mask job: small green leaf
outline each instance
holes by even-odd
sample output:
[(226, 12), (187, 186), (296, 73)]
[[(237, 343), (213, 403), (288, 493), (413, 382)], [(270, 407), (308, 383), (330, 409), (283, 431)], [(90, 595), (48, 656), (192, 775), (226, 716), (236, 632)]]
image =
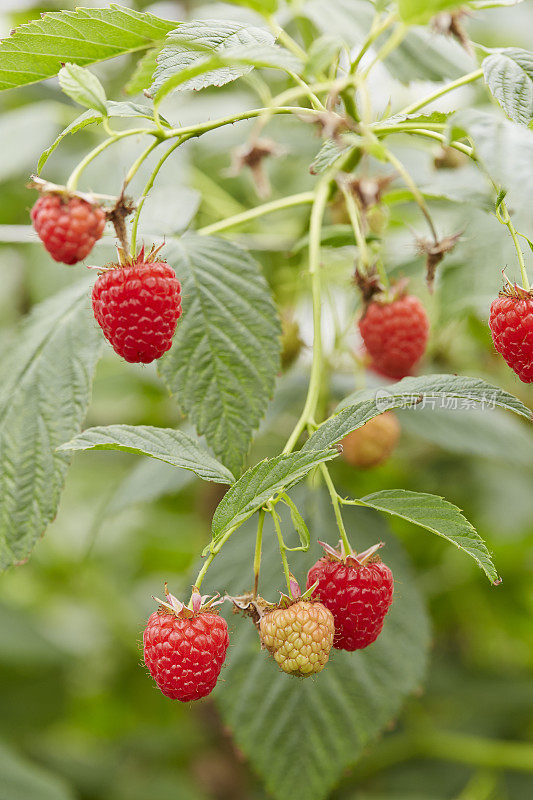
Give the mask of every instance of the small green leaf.
[(333, 165), (342, 155), (346, 153), (350, 146), (347, 143), (345, 147), (340, 146), (337, 142), (332, 139), (328, 139), (323, 144), (310, 165), (309, 170), (312, 175), (320, 174)]
[(212, 529), (213, 543), (217, 543), (229, 530), (241, 524), (277, 493), (286, 489), (300, 480), (312, 469), (321, 463), (333, 459), (339, 455), (338, 451), (325, 450), (305, 453), (301, 451), (289, 454), (283, 454), (263, 461), (246, 471), (227, 493), (217, 508), (212, 521)]
[(115, 450), (148, 456), (165, 462), (174, 466), (189, 470), (205, 480), (226, 484), (234, 483), (234, 476), (196, 441), (179, 430), (147, 426), (112, 425), (105, 427), (97, 427), (88, 429), (57, 449), (61, 451), (92, 450)]
[(90, 109), (100, 112), (103, 116), (107, 116), (106, 100), (106, 96), (104, 88), (98, 78), (87, 69), (72, 63), (66, 63), (61, 69), (58, 76), (60, 86), (63, 92), (77, 103)]
[(300, 539), (301, 547), (299, 548), (287, 548), (291, 550), (300, 549), (305, 552), (310, 548), (310, 532), (301, 514), (295, 504), (288, 498), (287, 504), (289, 505), (291, 520), (294, 527)]
[(255, 261), (244, 250), (223, 239), (187, 234), (180, 239), (167, 242), (166, 254), (183, 286), (184, 312), (175, 334), (173, 347), (159, 362), (160, 373), (184, 410), (189, 415), (199, 434), (204, 435), (215, 453), (235, 475), (240, 470), (254, 430), (261, 420), (274, 387), (275, 378), (279, 368), (280, 326), (278, 315), (269, 289)]
[(411, 522), (444, 538), (469, 555), (475, 560), (493, 584), (497, 584), (501, 582), (484, 541), (470, 523), (456, 506), (439, 496), (399, 489), (377, 492), (362, 498), (360, 502), (366, 506), (385, 512)]
[(505, 112), (514, 121), (528, 126), (533, 118), (533, 53), (517, 48), (507, 48), (492, 53), (482, 63), (485, 80), (492, 94)]
[(322, 450), (340, 441), (344, 436), (360, 427), (370, 420), (386, 410), (398, 408), (413, 408), (421, 404), (431, 404), (440, 401), (443, 407), (453, 408), (454, 403), (464, 401), (471, 407), (503, 408), (531, 420), (532, 412), (519, 400), (512, 395), (480, 379), (449, 375), (429, 375), (416, 378), (405, 378), (389, 387), (355, 393), (344, 400), (340, 406), (338, 412), (323, 423), (305, 444), (303, 450)]

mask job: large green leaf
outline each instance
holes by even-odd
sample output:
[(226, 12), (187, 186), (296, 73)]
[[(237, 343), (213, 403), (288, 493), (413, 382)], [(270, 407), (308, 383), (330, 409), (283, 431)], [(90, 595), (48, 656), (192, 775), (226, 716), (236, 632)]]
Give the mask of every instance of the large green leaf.
[(0, 392), (0, 569), (24, 561), (56, 513), (69, 459), (65, 453), (57, 453), (56, 448), (79, 431), (89, 402), (93, 372), (100, 353), (101, 340), (90, 312), (87, 280), (40, 304), (24, 323), (16, 341), (4, 353), (0, 367), (3, 380)]
[(506, 48), (493, 53), (483, 60), (482, 64), (485, 80), (491, 92), (505, 112), (513, 121), (528, 125), (533, 118), (533, 53), (517, 48)]
[(80, 8), (74, 11), (48, 12), (40, 18), (18, 27), (13, 34), (0, 42), (0, 90), (37, 82), (56, 75), (64, 62), (68, 61), (83, 66), (126, 53), (144, 49), (163, 39), (178, 23), (161, 19), (147, 13), (138, 12), (112, 3), (109, 7), (100, 9)]
[(1, 777), (0, 788), (0, 800), (28, 800), (32, 797), (36, 800), (74, 800), (74, 795), (67, 785), (59, 777), (49, 773), (40, 767), (24, 759), (4, 743), (0, 742), (0, 773)]
[(157, 58), (157, 67), (149, 93), (158, 102), (172, 90), (198, 90), (210, 86), (220, 86), (232, 81), (251, 71), (255, 67), (273, 67), (298, 72), (302, 63), (289, 52), (275, 44), (272, 35), (263, 29), (223, 20), (201, 20), (182, 24), (178, 29), (168, 36), (164, 47)]
[(388, 409), (416, 407), (418, 405), (425, 407), (438, 406), (452, 409), (462, 402), (464, 407), (503, 408), (531, 420), (533, 414), (524, 404), (512, 395), (479, 379), (449, 375), (430, 375), (414, 378), (405, 378), (395, 384), (376, 390), (371, 390), (355, 393), (344, 400), (340, 406), (341, 410), (323, 423), (304, 445), (304, 450), (321, 450), (332, 446), (350, 432), (362, 426), (368, 421)]
[(226, 494), (217, 508), (212, 521), (213, 542), (217, 542), (232, 528), (242, 523), (277, 493), (298, 482), (312, 469), (321, 463), (339, 456), (338, 450), (323, 450), (325, 451), (299, 452), (281, 455), (260, 462), (245, 472)]
[(57, 449), (61, 451), (94, 450), (114, 450), (148, 456), (165, 462), (174, 466), (189, 470), (205, 480), (226, 484), (234, 483), (234, 476), (196, 441), (179, 430), (149, 426), (110, 425), (105, 427), (95, 427), (86, 430)]
[[(333, 650), (329, 662), (320, 674), (310, 679), (298, 679), (284, 675), (269, 655), (260, 649), (257, 633), (250, 620), (238, 618), (228, 612), (232, 645), (215, 694), (215, 700), (238, 746), (265, 782), (267, 791), (278, 800), (321, 800), (327, 796), (346, 768), (355, 764), (364, 750), (398, 713), (406, 696), (418, 688), (424, 675), (429, 636), (426, 613), (411, 570), (401, 549), (382, 519), (371, 511), (349, 508), (343, 514), (356, 549), (363, 549), (379, 541), (386, 541), (382, 559), (393, 569), (398, 588), (382, 634), (373, 645), (354, 653)], [(239, 594), (251, 586), (255, 525), (253, 520), (245, 524), (240, 535), (230, 539), (210, 568), (204, 583), (208, 590)], [(315, 539), (327, 538), (333, 545), (337, 537), (335, 523), (328, 498), (320, 493), (300, 489), (291, 495), (303, 512), (315, 543), (310, 552), (291, 559), (291, 569), (304, 585), (306, 571), (321, 554)], [(283, 587), (283, 575), (274, 532), (267, 520), (263, 538), (264, 545), (259, 588), (262, 596), (274, 601)], [(287, 512), (283, 519), (284, 528), (292, 528)]]
[(183, 285), (184, 315), (178, 326), (172, 349), (160, 362), (160, 372), (185, 412), (189, 414), (199, 433), (204, 435), (217, 456), (236, 474), (241, 469), (244, 456), (248, 450), (253, 430), (257, 427), (272, 393), (276, 374), (279, 368), (280, 324), (270, 291), (255, 262), (245, 251), (222, 239), (188, 234), (167, 244), (167, 256)]
[(399, 489), (377, 492), (363, 498), (359, 501), (367, 506), (401, 518), (424, 528), (444, 538), (471, 556), (483, 570), (491, 582), (495, 584), (500, 581), (486, 545), (475, 529), (456, 506), (439, 496)]

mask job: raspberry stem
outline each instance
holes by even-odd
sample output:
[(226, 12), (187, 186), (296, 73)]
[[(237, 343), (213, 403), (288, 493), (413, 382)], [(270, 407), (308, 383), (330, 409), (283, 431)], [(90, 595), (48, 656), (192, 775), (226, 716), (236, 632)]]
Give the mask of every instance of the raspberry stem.
[(390, 163), (399, 173), (410, 190), (416, 203), (419, 207), (427, 222), (431, 232), (435, 244), (438, 244), (438, 235), (424, 198), (418, 187), (413, 179), (400, 160), (391, 152), (386, 148), (384, 148), (386, 158)]
[[(516, 251), (522, 277), (523, 287), (528, 292), (530, 288), (526, 267), (522, 250), (518, 237), (518, 233), (511, 219), (510, 214), (504, 199), (499, 202), (498, 208), (496, 210), (496, 215), (501, 224), (507, 227), (512, 238)], [(498, 190), (497, 185), (493, 184), (496, 191)]]
[(341, 538), (347, 553), (353, 552), (349, 541), (347, 535), (342, 517), (339, 500), (339, 496), (336, 490), (326, 465), (325, 464), (321, 464), (320, 468), (330, 495), (331, 500), (337, 524)]
[(291, 575), (286, 554), (287, 548), (284, 542), (278, 515), (273, 504), (269, 503), (267, 507), (272, 516), (278, 540), (280, 553), (289, 596), (292, 596), (291, 585)]
[(346, 206), (359, 252), (359, 264), (363, 275), (367, 275), (370, 268), (369, 254), (366, 242), (366, 238), (362, 229), (361, 216), (352, 193), (348, 189), (344, 181), (339, 181), (339, 185), (345, 200)]
[(310, 191), (296, 194), (276, 200), (265, 203), (243, 212), (203, 227), (195, 232), (200, 235), (211, 235), (227, 229), (244, 223), (273, 212), (299, 205), (313, 203), (315, 196), (314, 192)]
[(258, 517), (258, 523), (253, 567), (254, 571), (254, 578), (253, 599), (257, 597), (259, 577), (262, 549), (262, 538), (265, 515), (265, 509), (260, 509)]
[(483, 69), (480, 68), (463, 76), (460, 78), (450, 83), (421, 99), (412, 103), (399, 111), (397, 115), (409, 115), (415, 112), (451, 91), (475, 81), (483, 77)]
[(131, 129), (113, 134), (113, 136), (106, 139), (90, 151), (80, 162), (72, 172), (67, 182), (66, 187), (68, 191), (74, 192), (77, 187), (79, 179), (87, 166), (108, 147), (118, 141), (129, 136), (144, 134), (149, 134), (153, 135), (153, 132), (143, 128), (139, 129)]

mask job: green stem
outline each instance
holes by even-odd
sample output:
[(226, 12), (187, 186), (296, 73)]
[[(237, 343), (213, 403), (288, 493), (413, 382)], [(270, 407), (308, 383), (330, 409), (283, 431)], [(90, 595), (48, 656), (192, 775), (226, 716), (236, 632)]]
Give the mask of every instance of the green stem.
[(288, 590), (289, 596), (291, 595), (290, 578), (290, 571), (286, 554), (286, 547), (283, 538), (278, 515), (274, 507), (270, 503), (268, 507), (272, 515), (277, 536), (282, 564)]
[(151, 131), (144, 129), (133, 129), (114, 134), (111, 138), (106, 139), (94, 148), (83, 158), (70, 175), (66, 185), (67, 190), (72, 191), (76, 190), (80, 176), (88, 165), (109, 146), (122, 139), (128, 136), (134, 135), (147, 134), (158, 136), (157, 131)]
[(139, 219), (144, 203), (149, 193), (152, 188), (159, 171), (166, 160), (177, 147), (181, 145), (184, 139), (179, 139), (171, 145), (171, 146), (162, 156), (154, 168), (138, 202), (136, 211), (133, 220), (131, 238), (131, 249), (133, 257), (136, 255), (136, 242)]
[(355, 59), (352, 63), (350, 69), (351, 74), (355, 72), (362, 58), (374, 42), (395, 22), (397, 18), (396, 14), (393, 13), (386, 17), (384, 21), (379, 24), (379, 16), (375, 21), (367, 37), (363, 43), (360, 50)]
[(438, 236), (434, 224), (423, 196), (418, 187), (400, 160), (390, 151), (386, 150), (386, 158), (395, 168), (400, 174), (413, 195), (415, 201), (426, 219), (435, 243), (438, 243)]
[(483, 69), (480, 68), (450, 83), (430, 94), (418, 101), (416, 101), (402, 109), (396, 113), (403, 115), (408, 115), (413, 113), (451, 91), (455, 89), (473, 82), (484, 76)]
[(165, 130), (165, 138), (169, 139), (173, 138), (186, 136), (191, 138), (221, 127), (238, 122), (256, 118), (266, 114), (287, 114), (316, 116), (316, 110), (298, 106), (281, 106), (279, 107), (265, 107), (256, 109), (252, 109), (238, 114), (195, 125)]
[(254, 580), (253, 597), (257, 597), (258, 590), (259, 576), (261, 563), (262, 545), (262, 539), (265, 516), (265, 509), (260, 509), (258, 517), (258, 523), (255, 548), (254, 561), (253, 570), (254, 568)]
[[(525, 263), (523, 254), (520, 243), (518, 238), (518, 234), (511, 219), (505, 200), (502, 200), (496, 213), (500, 222), (507, 227), (512, 238), (516, 251), (522, 277), (523, 287), (526, 291), (530, 291), (530, 286)], [(495, 186), (496, 192), (498, 188)]]
[(441, 142), (444, 145), (454, 149), (466, 155), (473, 160), (476, 161), (474, 150), (471, 146), (459, 142), (453, 141), (448, 142), (445, 135), (436, 131), (418, 127), (411, 127), (407, 125), (398, 124), (400, 125), (380, 128), (379, 126), (372, 127), (372, 132), (378, 136), (384, 136), (393, 133), (403, 133), (422, 136)]
[(399, 23), (396, 29), (394, 30), (389, 38), (380, 49), (368, 67), (364, 71), (364, 76), (366, 78), (376, 63), (384, 61), (401, 43), (405, 37), (408, 31), (408, 26), (403, 23)]
[(201, 235), (210, 235), (218, 232), (241, 224), (273, 212), (294, 206), (312, 203), (315, 197), (314, 192), (310, 191), (293, 195), (265, 203), (256, 207), (198, 229), (197, 233)]
[(300, 46), (277, 22), (272, 16), (268, 16), (267, 19), (269, 25), (276, 38), (291, 52), (300, 59), (306, 62), (308, 57), (306, 52)]
[(346, 207), (354, 233), (357, 246), (359, 250), (359, 258), (363, 274), (367, 274), (370, 265), (369, 260), (368, 249), (366, 243), (366, 239), (362, 229), (360, 218), (360, 214), (353, 196), (346, 186), (341, 181), (340, 187), (345, 199)]
[(351, 553), (351, 546), (349, 542), (343, 521), (340, 506), (338, 493), (335, 488), (327, 467), (323, 462), (320, 467), (320, 468), (329, 492), (337, 524), (346, 553)]
[(283, 453), (288, 453), (292, 452), (307, 424), (314, 414), (319, 398), (322, 361), (321, 312), (321, 288), (320, 271), (321, 249), (321, 230), (323, 217), (328, 199), (330, 177), (328, 173), (318, 184), (311, 212), (309, 236), (309, 272), (311, 279), (313, 310), (314, 337), (313, 342), (313, 359), (307, 396), (303, 410), (284, 448)]
[(124, 181), (123, 188), (125, 189), (131, 181), (145, 160), (156, 147), (160, 144), (160, 140), (157, 139), (149, 145), (140, 155), (135, 161), (132, 165), (126, 176)]
[(194, 583), (194, 586), (199, 589), (210, 565), (214, 559), (216, 555), (216, 551), (211, 551), (207, 557), (200, 570), (198, 574)]

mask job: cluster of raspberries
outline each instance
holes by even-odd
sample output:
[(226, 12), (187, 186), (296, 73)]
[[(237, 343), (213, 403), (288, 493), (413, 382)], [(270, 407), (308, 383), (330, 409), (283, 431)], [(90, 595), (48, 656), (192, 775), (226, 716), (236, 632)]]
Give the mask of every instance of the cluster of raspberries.
[[(178, 319), (181, 315), (181, 288), (174, 271), (165, 261), (157, 259), (157, 248), (145, 254), (144, 247), (137, 256), (120, 264), (112, 264), (103, 269), (93, 288), (92, 303), (95, 317), (105, 336), (117, 353), (130, 363), (148, 363), (161, 357), (171, 346)], [(72, 265), (86, 258), (103, 233), (107, 215), (100, 206), (79, 197), (53, 192), (39, 197), (32, 210), (31, 216), (36, 231), (48, 251), (55, 260)]]
[[(319, 559), (309, 571), (307, 578), (307, 592), (300, 599), (282, 601), (278, 607), (269, 607), (257, 622), (262, 646), (270, 652), (280, 668), (289, 675), (307, 677), (321, 671), (327, 663), (331, 648), (350, 651), (362, 649), (373, 643), (380, 634), (393, 597), (393, 578), (391, 570), (375, 555), (376, 546), (363, 553), (346, 555), (324, 544), (325, 556)], [(168, 593), (166, 602), (160, 601), (159, 609), (150, 616), (143, 636), (145, 664), (163, 694), (172, 699), (187, 701), (199, 699), (209, 694), (214, 688), (225, 660), (229, 642), (227, 622), (213, 608), (213, 603), (202, 604), (207, 600), (194, 591), (190, 610)]]

